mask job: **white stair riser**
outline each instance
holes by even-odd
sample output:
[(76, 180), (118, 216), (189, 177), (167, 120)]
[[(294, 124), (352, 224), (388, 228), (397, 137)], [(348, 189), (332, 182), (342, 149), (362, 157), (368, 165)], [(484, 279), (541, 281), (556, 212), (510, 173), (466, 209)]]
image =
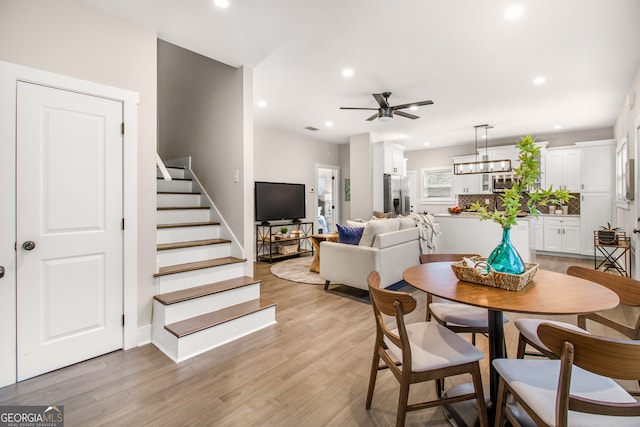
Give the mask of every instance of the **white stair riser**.
[(220, 229), (219, 225), (210, 225), (206, 226), (184, 227), (157, 229), (157, 244), (174, 243), (201, 240), (215, 239), (220, 237)]
[(270, 307), (251, 314), (184, 337), (180, 339), (177, 338), (164, 329), (156, 331), (154, 324), (154, 330), (153, 343), (172, 359), (176, 362), (180, 362), (242, 337), (276, 323), (275, 318), (275, 307)]
[(209, 209), (186, 209), (182, 210), (157, 210), (157, 224), (178, 224), (183, 223), (204, 222), (209, 221)]
[[(167, 165), (167, 170), (172, 178), (184, 178), (185, 176), (185, 170), (182, 168), (175, 168), (168, 166)], [(158, 168), (157, 171), (157, 177), (162, 178), (162, 173)]]
[(154, 313), (158, 310), (164, 310), (164, 324), (166, 325), (225, 308), (231, 306), (260, 298), (260, 283), (201, 297), (170, 305), (164, 305), (159, 302), (154, 300)]
[(225, 257), (230, 256), (230, 243), (221, 243), (219, 244), (178, 249), (162, 250), (157, 252), (157, 260), (158, 266), (162, 267), (172, 265), (181, 264)]
[(157, 191), (164, 192), (176, 191), (181, 192), (192, 192), (192, 181), (188, 180), (174, 180), (168, 181), (161, 179), (157, 179)]
[(156, 278), (157, 288), (156, 294), (160, 294), (170, 292), (186, 289), (206, 284), (213, 283), (239, 277), (244, 275), (244, 263), (238, 263), (228, 264), (220, 266), (161, 276)]
[(157, 194), (157, 207), (186, 207), (201, 206), (201, 194), (184, 193), (186, 194)]

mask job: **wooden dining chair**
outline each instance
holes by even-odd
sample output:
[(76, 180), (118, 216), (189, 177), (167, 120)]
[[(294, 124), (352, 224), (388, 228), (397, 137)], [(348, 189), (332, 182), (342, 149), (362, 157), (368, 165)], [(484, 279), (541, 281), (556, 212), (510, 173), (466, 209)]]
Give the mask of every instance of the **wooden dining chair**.
[[(640, 315), (636, 320), (635, 325), (630, 326), (617, 322), (598, 313), (590, 313), (577, 316), (577, 326), (569, 323), (526, 318), (517, 320), (513, 323), (519, 331), (517, 358), (522, 358), (526, 355), (532, 356), (545, 356), (556, 360), (560, 356), (552, 352), (542, 343), (537, 333), (538, 325), (543, 322), (552, 323), (569, 329), (586, 332), (586, 319), (599, 323), (619, 332), (628, 338), (634, 340), (640, 339)], [(579, 277), (593, 282), (608, 288), (616, 293), (620, 300), (620, 304), (633, 307), (640, 307), (640, 281), (629, 278), (578, 266), (570, 266), (567, 271), (568, 275)], [(540, 353), (533, 353), (525, 351), (527, 346), (532, 347)]]
[(530, 425), (563, 427), (570, 426), (640, 426), (640, 403), (614, 380), (640, 380), (640, 342), (602, 337), (541, 322), (537, 331), (544, 345), (560, 356), (560, 360), (518, 359), (497, 359), (492, 363), (499, 375), (499, 381), (495, 425), (502, 427), (506, 419), (514, 426)]
[[(488, 313), (487, 309), (449, 301), (443, 302), (433, 303), (433, 295), (427, 294), (426, 320), (428, 321), (432, 319), (456, 333), (471, 333), (472, 339), (472, 343), (476, 345), (476, 334), (488, 334)], [(455, 262), (460, 261), (465, 257), (469, 258), (479, 255), (475, 254), (423, 254), (419, 256), (421, 264), (433, 262)], [(504, 323), (508, 322), (508, 317), (504, 315)]]
[[(472, 399), (476, 400), (481, 426), (489, 426), (485, 405), (479, 363), (484, 356), (480, 350), (446, 328), (434, 322), (405, 323), (405, 314), (411, 313), (416, 307), (416, 299), (409, 293), (386, 290), (379, 287), (380, 279), (378, 272), (373, 271), (368, 277), (368, 286), (376, 323), (376, 335), (366, 403), (366, 408), (370, 410), (378, 371), (382, 369), (389, 369), (400, 383), (396, 426), (404, 426), (407, 411), (419, 410)], [(468, 373), (472, 375), (474, 392), (458, 396), (445, 398), (439, 397), (433, 400), (412, 404), (408, 403), (410, 385), (418, 383)], [(393, 316), (396, 324), (389, 325), (384, 321), (390, 321)]]

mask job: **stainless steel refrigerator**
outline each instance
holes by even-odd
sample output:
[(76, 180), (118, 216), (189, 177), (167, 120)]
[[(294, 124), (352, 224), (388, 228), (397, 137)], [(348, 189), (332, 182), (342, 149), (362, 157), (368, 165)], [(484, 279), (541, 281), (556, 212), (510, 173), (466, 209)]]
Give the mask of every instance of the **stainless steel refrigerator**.
[(384, 174), (384, 212), (393, 212), (393, 216), (402, 215), (409, 215), (411, 210), (410, 202), (408, 178), (403, 176)]

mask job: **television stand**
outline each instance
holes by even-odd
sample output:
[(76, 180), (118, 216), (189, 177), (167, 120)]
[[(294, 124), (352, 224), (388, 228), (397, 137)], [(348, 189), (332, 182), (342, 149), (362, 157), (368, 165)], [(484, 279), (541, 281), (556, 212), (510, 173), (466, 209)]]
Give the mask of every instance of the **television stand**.
[[(313, 222), (303, 222), (298, 220), (275, 225), (262, 223), (256, 225), (256, 261), (267, 261), (271, 263), (278, 260), (285, 259), (309, 253), (313, 255), (314, 251), (313, 246), (310, 240), (310, 236), (314, 233), (313, 226)], [(287, 228), (287, 232), (283, 235), (280, 228)]]

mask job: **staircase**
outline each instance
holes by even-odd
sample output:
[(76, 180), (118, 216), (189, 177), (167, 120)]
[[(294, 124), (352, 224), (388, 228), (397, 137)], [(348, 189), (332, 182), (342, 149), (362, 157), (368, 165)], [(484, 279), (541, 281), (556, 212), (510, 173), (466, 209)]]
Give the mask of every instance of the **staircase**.
[(166, 181), (158, 171), (157, 196), (157, 260), (159, 268), (156, 278), (156, 294), (153, 303), (152, 342), (175, 362), (179, 362), (275, 323), (275, 304), (262, 300), (260, 296), (260, 282), (244, 274), (246, 259), (232, 256), (232, 252), (242, 252), (231, 238), (221, 238), (221, 234), (232, 237), (231, 233), (218, 221), (211, 220), (217, 213), (207, 197), (201, 193), (200, 185), (188, 168), (169, 166), (168, 170), (173, 180)]

